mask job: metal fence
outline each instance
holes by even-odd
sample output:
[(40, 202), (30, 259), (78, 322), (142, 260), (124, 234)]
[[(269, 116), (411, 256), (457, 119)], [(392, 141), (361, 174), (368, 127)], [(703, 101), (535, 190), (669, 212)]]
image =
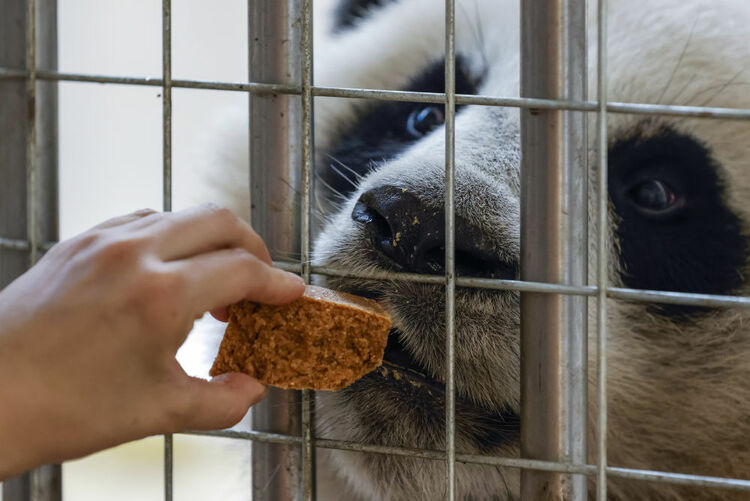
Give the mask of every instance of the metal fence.
[[(22, 124), (19, 134), (0, 137), (2, 208), (0, 243), (0, 271), (4, 285), (33, 263), (56, 238), (55, 118), (57, 82), (92, 82), (161, 87), (163, 99), (163, 210), (171, 210), (172, 88), (244, 91), (251, 95), (251, 131), (255, 123), (259, 133), (251, 138), (251, 195), (258, 209), (251, 219), (266, 239), (287, 250), (300, 251), (300, 262), (276, 262), (280, 267), (303, 275), (353, 276), (349, 271), (309, 264), (313, 160), (313, 98), (320, 96), (445, 104), (445, 163), (446, 263), (444, 276), (382, 272), (356, 276), (444, 285), (446, 289), (446, 449), (441, 451), (380, 446), (314, 437), (313, 392), (273, 392), (266, 404), (255, 407), (255, 431), (184, 432), (254, 441), (254, 477), (268, 479), (268, 469), (283, 462), (287, 474), (278, 475), (269, 489), (254, 491), (254, 499), (315, 499), (314, 449), (319, 448), (413, 457), (445, 462), (446, 498), (456, 499), (455, 462), (521, 468), (523, 499), (537, 499), (543, 484), (562, 499), (586, 499), (587, 478), (594, 476), (598, 501), (606, 499), (607, 477), (750, 491), (750, 481), (615, 467), (606, 463), (606, 302), (607, 298), (714, 307), (750, 307), (750, 298), (613, 288), (607, 285), (607, 114), (616, 113), (750, 120), (750, 110), (607, 102), (606, 0), (598, 0), (598, 29), (597, 100), (589, 100), (585, 94), (586, 70), (585, 0), (522, 2), (522, 98), (463, 95), (455, 93), (455, 0), (445, 0), (445, 93), (323, 87), (313, 85), (312, 0), (249, 0), (250, 83), (174, 80), (171, 71), (171, 0), (162, 0), (163, 70), (161, 78), (62, 73), (55, 69), (55, 0), (1, 0), (0, 40), (9, 49), (0, 53), (0, 122)], [(543, 148), (523, 148), (522, 190), (539, 189), (553, 195), (533, 206), (525, 196), (522, 218), (526, 229), (549, 219), (566, 222), (544, 232), (522, 234), (522, 281), (456, 277), (454, 240), (455, 108), (458, 104), (521, 108), (523, 141), (532, 139)], [(522, 359), (544, 364), (541, 380), (524, 371), (522, 388), (544, 386), (543, 393), (523, 392), (522, 459), (457, 453), (455, 447), (454, 327), (456, 286), (522, 292)], [(585, 115), (591, 112), (598, 114), (598, 272), (595, 286), (586, 284), (586, 197), (587, 187)], [(597, 431), (596, 464), (586, 462), (586, 300), (589, 296), (597, 299), (597, 397), (600, 402)], [(4, 483), (4, 501), (61, 499), (60, 468), (52, 465)], [(288, 221), (270, 221), (262, 197), (283, 196), (273, 192), (277, 174), (300, 189), (300, 212)], [(171, 501), (173, 460), (172, 435), (164, 436), (164, 498)], [(275, 106), (291, 111), (280, 122), (257, 127)], [(544, 246), (555, 266), (544, 268), (527, 251)], [(557, 334), (533, 340), (532, 318)], [(269, 176), (262, 173), (273, 157), (282, 170)], [(541, 411), (552, 417), (545, 422), (531, 418)], [(301, 414), (296, 414), (298, 396), (301, 400)], [(287, 229), (275, 235), (273, 228)]]

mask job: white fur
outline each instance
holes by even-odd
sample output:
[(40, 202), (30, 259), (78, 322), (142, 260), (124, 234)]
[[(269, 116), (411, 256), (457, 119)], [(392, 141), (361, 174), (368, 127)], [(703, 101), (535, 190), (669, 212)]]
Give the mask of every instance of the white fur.
[[(609, 461), (610, 465), (711, 475), (747, 477), (750, 460), (750, 342), (744, 310), (719, 310), (689, 325), (677, 325), (647, 312), (642, 304), (609, 301), (608, 310)], [(750, 67), (750, 4), (745, 0), (610, 0), (607, 70), (609, 101), (750, 108), (750, 86), (746, 69)], [(330, 34), (330, 11), (336, 0), (317, 0), (316, 5), (315, 84), (327, 86), (401, 89), (427, 62), (443, 58), (443, 4), (434, 0), (399, 0), (375, 10), (354, 29)], [(456, 117), (456, 213), (478, 223), (510, 256), (519, 252), (519, 182), (518, 109), (471, 107)], [(456, 388), (461, 395), (482, 406), (519, 405), (517, 294), (471, 296), (458, 293)], [(402, 186), (439, 206), (443, 183), (444, 130), (439, 129), (401, 155), (373, 172), (320, 232), (316, 244), (316, 262), (358, 270), (376, 269), (361, 256), (370, 242), (349, 215), (357, 196), (371, 187), (389, 183)], [(486, 70), (480, 94), (517, 97), (519, 90), (519, 6), (517, 0), (457, 0), (457, 48), (475, 71)], [(363, 499), (440, 499), (443, 493), (443, 464), (438, 462), (330, 451), (321, 453), (323, 475), (335, 482), (343, 480)], [(740, 216), (746, 229), (750, 216), (750, 122), (660, 117), (644, 127), (642, 115), (610, 114), (609, 135), (614, 140), (637, 126), (646, 130), (666, 124), (702, 140), (721, 167), (720, 175), (727, 186), (726, 203)], [(435, 375), (442, 371), (442, 292), (437, 288), (409, 284), (357, 281), (358, 285), (379, 290), (408, 346)], [(440, 449), (443, 429), (424, 430), (398, 407), (369, 395), (383, 415), (382, 430), (377, 436), (361, 425), (359, 404), (337, 394), (319, 394), (318, 411), (319, 432), (332, 438)], [(459, 497), (469, 499), (514, 499), (519, 490), (519, 471), (457, 464)], [(246, 215), (247, 199), (234, 180), (247, 177), (246, 122), (239, 121), (228, 126), (230, 141), (220, 148), (234, 160), (225, 165), (229, 183), (210, 196)], [(611, 499), (747, 499), (747, 495), (724, 491), (689, 490), (668, 485), (611, 480), (609, 490)], [(362, 104), (359, 100), (316, 98), (316, 146), (323, 151), (355, 120)], [(596, 25), (590, 23), (589, 96), (596, 98)], [(352, 499), (352, 495), (323, 482), (323, 499)], [(595, 118), (591, 115), (591, 167), (596, 169)], [(459, 433), (458, 449), (477, 452)], [(516, 447), (506, 447), (495, 453), (517, 455)], [(595, 374), (595, 346), (591, 344), (591, 374)], [(344, 286), (352, 282), (332, 278), (330, 286)], [(596, 308), (590, 304), (592, 340)], [(592, 433), (597, 409), (591, 397)], [(617, 283), (617, 270), (613, 267), (611, 280)], [(590, 19), (595, 20), (596, 10), (591, 4)]]

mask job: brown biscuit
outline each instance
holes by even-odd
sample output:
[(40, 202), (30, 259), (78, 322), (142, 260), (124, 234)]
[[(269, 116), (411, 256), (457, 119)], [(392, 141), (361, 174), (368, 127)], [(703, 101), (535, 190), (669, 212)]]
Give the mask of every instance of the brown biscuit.
[(279, 306), (267, 305), (244, 301), (230, 307), (230, 319), (216, 359), (209, 373), (213, 376), (227, 372), (244, 372), (266, 384), (283, 388), (297, 389), (340, 390), (373, 370), (381, 364), (391, 323), (389, 314), (373, 300), (314, 286), (307, 286), (304, 295), (291, 303)]

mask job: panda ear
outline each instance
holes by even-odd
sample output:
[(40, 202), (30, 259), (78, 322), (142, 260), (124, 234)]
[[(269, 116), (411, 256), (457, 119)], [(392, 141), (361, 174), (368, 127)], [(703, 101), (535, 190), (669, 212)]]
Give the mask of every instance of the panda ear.
[(395, 0), (341, 0), (335, 10), (334, 15), (334, 31), (340, 31), (352, 27), (357, 21), (366, 17), (371, 11)]

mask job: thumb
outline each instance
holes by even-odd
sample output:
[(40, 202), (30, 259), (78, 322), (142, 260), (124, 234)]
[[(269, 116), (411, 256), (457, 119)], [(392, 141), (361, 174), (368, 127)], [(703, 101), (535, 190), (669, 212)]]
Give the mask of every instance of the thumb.
[(263, 384), (248, 375), (240, 373), (226, 373), (217, 376), (208, 381), (198, 378), (190, 378), (189, 389), (187, 393), (192, 401), (188, 406), (192, 411), (185, 418), (184, 425), (185, 429), (205, 430), (226, 428), (232, 426), (241, 420), (251, 406), (263, 399), (266, 395), (267, 389)]

